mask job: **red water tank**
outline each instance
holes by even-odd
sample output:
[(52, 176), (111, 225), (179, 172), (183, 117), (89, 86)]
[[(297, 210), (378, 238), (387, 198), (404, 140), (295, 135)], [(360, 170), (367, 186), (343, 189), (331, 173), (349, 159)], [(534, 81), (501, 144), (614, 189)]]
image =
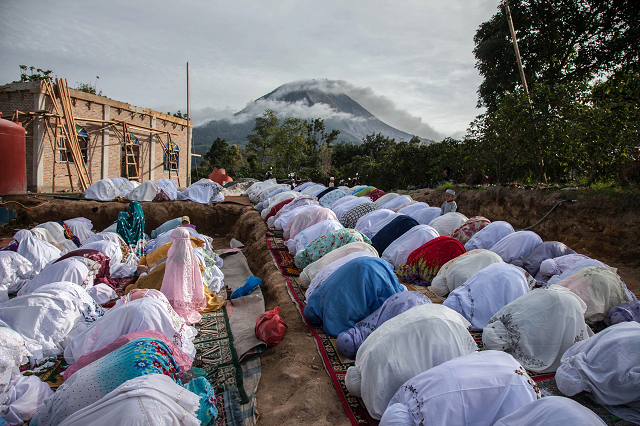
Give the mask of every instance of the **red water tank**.
[(26, 151), (25, 138), (26, 130), (19, 124), (0, 118), (0, 169), (1, 173), (0, 178), (0, 195), (15, 194), (26, 193), (27, 184), (26, 171)]

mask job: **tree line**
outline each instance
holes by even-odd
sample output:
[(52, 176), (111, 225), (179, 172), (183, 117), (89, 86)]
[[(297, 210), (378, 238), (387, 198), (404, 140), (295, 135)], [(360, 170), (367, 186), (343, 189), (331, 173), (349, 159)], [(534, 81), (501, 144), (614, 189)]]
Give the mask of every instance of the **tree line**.
[(396, 141), (379, 134), (367, 135), (359, 145), (336, 142), (339, 135), (337, 131), (327, 133), (322, 120), (279, 119), (273, 111), (266, 111), (248, 136), (249, 143), (244, 151), (235, 145), (228, 147), (225, 140), (216, 140), (195, 175), (203, 176), (206, 168), (225, 167), (231, 176), (263, 178), (266, 171), (272, 169), (274, 177), (283, 178), (290, 172), (322, 182), (328, 175), (345, 178), (359, 174), (361, 181), (384, 189), (400, 189), (412, 185), (436, 184), (442, 180), (442, 170), (446, 165), (453, 169), (459, 182), (467, 174), (477, 181), (480, 176), (492, 176), (494, 182), (553, 183), (579, 183), (614, 182), (619, 185), (640, 184), (640, 3), (636, 0), (615, 0), (604, 2), (597, 0), (510, 0), (510, 5), (528, 88), (528, 94), (520, 80), (503, 0), (494, 16), (479, 27), (474, 38), (476, 66), (483, 79), (478, 91), (478, 106), (485, 109), (470, 125), (462, 140), (447, 138), (438, 143), (426, 144), (415, 138), (409, 141)]

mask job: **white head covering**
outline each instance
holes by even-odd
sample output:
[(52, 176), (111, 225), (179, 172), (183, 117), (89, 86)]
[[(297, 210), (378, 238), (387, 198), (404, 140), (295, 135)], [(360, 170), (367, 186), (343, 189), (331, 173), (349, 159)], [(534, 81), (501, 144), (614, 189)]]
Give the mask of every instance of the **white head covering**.
[(342, 266), (355, 258), (364, 257), (378, 257), (376, 253), (369, 251), (355, 251), (345, 255), (343, 255), (332, 262), (319, 271), (312, 280), (305, 294), (305, 298), (308, 300), (315, 291), (320, 288), (323, 283), (336, 271)]
[(540, 265), (540, 271), (536, 279), (540, 278), (544, 281), (548, 280), (552, 276), (561, 274), (573, 264), (579, 261), (589, 259), (589, 257), (584, 255), (575, 253), (576, 254), (570, 254), (542, 261)]
[[(297, 197), (292, 201), (281, 208), (274, 216), (270, 217), (267, 221), (268, 226), (272, 229), (275, 225), (275, 221), (283, 215), (299, 207), (306, 205), (314, 205), (319, 206), (319, 204), (316, 197), (306, 195), (302, 195)], [(287, 229), (286, 228), (278, 228), (281, 229)]]
[(119, 245), (125, 242), (120, 235), (115, 232), (102, 231), (104, 232), (97, 233), (92, 236), (85, 241), (82, 248), (86, 248), (88, 244), (99, 241), (111, 241)]
[(438, 296), (443, 297), (458, 287), (462, 285), (477, 272), (492, 264), (503, 262), (501, 258), (496, 254), (488, 250), (481, 249), (477, 249), (465, 253), (447, 262), (440, 268), (429, 289)]
[[(307, 204), (296, 207), (295, 209), (287, 210), (281, 215), (275, 215), (279, 217), (274, 221), (275, 228), (283, 230), (287, 228), (295, 216), (300, 213), (311, 209), (320, 208), (321, 206), (317, 204)], [(282, 209), (281, 211), (278, 213), (282, 213)]]
[[(66, 240), (66, 238), (64, 234), (64, 230), (63, 226), (56, 222), (49, 221), (38, 225), (35, 227), (41, 229), (46, 229), (49, 234), (51, 235), (54, 240), (53, 242), (60, 243)], [(51, 241), (46, 240), (50, 243)]]
[[(409, 202), (413, 200), (409, 195), (401, 195), (403, 196), (398, 196), (391, 199), (383, 204), (377, 204), (381, 207), (379, 208), (388, 209), (392, 209), (400, 206)], [(384, 194), (386, 195), (375, 201), (379, 201), (387, 195), (390, 195), (388, 194)]]
[(390, 216), (396, 217), (397, 213), (387, 209), (379, 209), (368, 213), (363, 216), (359, 218), (354, 228), (359, 231), (364, 235), (371, 238), (370, 232), (370, 228), (376, 224), (380, 221)]
[(96, 182), (90, 186), (84, 191), (83, 196), (86, 199), (105, 201), (110, 201), (121, 194), (119, 191), (111, 180), (112, 179), (103, 179)]
[(588, 425), (597, 426), (606, 425), (606, 423), (592, 411), (579, 403), (571, 399), (559, 396), (548, 396), (524, 405), (519, 409), (504, 417), (497, 421), (493, 426), (584, 426)]
[(558, 282), (557, 285), (567, 288), (575, 293), (586, 303), (587, 307), (585, 314), (585, 320), (589, 325), (604, 319), (611, 308), (631, 300), (626, 291), (626, 286), (617, 275), (617, 269), (608, 267), (596, 266), (583, 268), (570, 276)]
[(122, 252), (120, 244), (109, 240), (102, 240), (84, 244), (81, 249), (89, 249), (98, 251), (104, 254), (110, 258), (110, 266), (112, 267), (122, 262)]
[[(28, 357), (32, 355), (27, 349), (24, 339), (21, 335), (10, 328), (4, 321), (0, 321), (0, 395), (6, 392), (8, 387), (11, 382), (21, 376), (19, 367), (29, 361)], [(0, 405), (3, 404), (2, 397), (0, 397)]]
[[(342, 198), (337, 201), (331, 206), (331, 210), (333, 210), (339, 220), (341, 219), (342, 215), (355, 206), (372, 201), (366, 197), (358, 197), (348, 198), (352, 196), (347, 196)], [(346, 200), (347, 201), (341, 201)]]
[(192, 341), (197, 332), (193, 327), (186, 325), (184, 320), (173, 309), (164, 295), (156, 290), (147, 290), (145, 297), (126, 303), (117, 304), (102, 317), (81, 333), (65, 348), (64, 355), (67, 364), (73, 364), (83, 355), (97, 350), (107, 345), (120, 336), (138, 331), (149, 330), (160, 332), (193, 359), (196, 351)]
[(39, 273), (48, 265), (58, 259), (62, 255), (61, 251), (52, 245), (30, 234), (30, 235), (22, 239), (19, 244), (17, 252), (32, 263), (34, 272)]
[(24, 338), (28, 349), (37, 360), (47, 357), (60, 355), (66, 343), (65, 339), (77, 323), (87, 320), (95, 320), (103, 312), (95, 310), (98, 309), (89, 295), (82, 288), (71, 283), (53, 283), (42, 287), (33, 293), (16, 297), (2, 304), (0, 311), (0, 319)]
[(511, 354), (528, 370), (540, 373), (554, 372), (560, 364), (561, 355), (576, 342), (583, 340), (594, 334), (584, 321), (585, 303), (571, 291), (556, 285), (552, 285), (547, 287), (536, 289), (522, 296), (500, 309), (489, 321), (483, 332), (483, 344), (488, 349), (505, 351)]
[(446, 425), (467, 426), (492, 426), (496, 420), (541, 397), (534, 383), (517, 361), (507, 354), (494, 351), (483, 351), (458, 357), (421, 373), (404, 383), (392, 398), (381, 420), (380, 426)]
[(261, 216), (264, 220), (270, 212), (272, 208), (281, 202), (289, 199), (293, 199), (302, 195), (298, 192), (292, 191), (285, 191), (275, 195), (265, 201), (263, 205), (263, 209), (261, 212)]
[(477, 272), (462, 285), (453, 290), (443, 304), (464, 316), (471, 324), (470, 330), (482, 330), (496, 312), (519, 297), (529, 292), (529, 286), (524, 273), (519, 267), (500, 262), (491, 264)]
[(386, 193), (386, 194), (374, 201), (374, 203), (380, 207), (387, 203), (395, 198), (399, 197), (400, 195), (396, 193)]
[(503, 260), (508, 263), (520, 258), (534, 250), (537, 246), (543, 242), (541, 238), (534, 231), (517, 231), (517, 232), (507, 235), (495, 244), (490, 250), (500, 255)]
[[(152, 374), (134, 378), (125, 382), (99, 400), (79, 410), (75, 409), (73, 394), (66, 394), (62, 392), (56, 392), (55, 399), (48, 405), (54, 405), (58, 410), (69, 414), (59, 426), (80, 426), (91, 425), (96, 426), (144, 424), (174, 426), (199, 426), (200, 422), (197, 417), (197, 412), (201, 397), (174, 382), (170, 377), (162, 374)], [(64, 407), (68, 410), (59, 410)]]
[(423, 202), (417, 202), (414, 204), (412, 204), (402, 208), (397, 212), (399, 213), (412, 216), (412, 214), (417, 212), (422, 209), (430, 207), (427, 203)]
[(47, 266), (42, 272), (29, 281), (19, 290), (18, 295), (28, 294), (37, 291), (39, 287), (50, 283), (59, 282), (70, 282), (86, 289), (92, 287), (94, 276), (89, 274), (88, 259), (77, 257), (70, 257)]
[(159, 179), (161, 180), (156, 180), (159, 190), (162, 190), (168, 197), (172, 201), (176, 200), (177, 198), (178, 187), (176, 182), (172, 180), (166, 179)]
[(465, 249), (468, 251), (475, 249), (490, 249), (499, 241), (506, 236), (515, 232), (512, 226), (508, 222), (500, 221), (496, 221), (491, 223), (476, 233), (465, 245)]
[(91, 229), (92, 229), (92, 224), (90, 220), (83, 218), (77, 218), (73, 219), (67, 220), (63, 222), (70, 228), (73, 233), (79, 240), (81, 244), (82, 244), (94, 234)]
[[(53, 244), (58, 242), (55, 239), (47, 229), (42, 227), (35, 227), (30, 230), (30, 231), (33, 235), (45, 241)], [(21, 232), (23, 231), (18, 231)], [(25, 234), (20, 234), (23, 235)], [(74, 246), (75, 248), (75, 243)]]
[(330, 264), (354, 252), (371, 252), (375, 257), (379, 257), (379, 256), (376, 250), (371, 244), (361, 241), (357, 241), (345, 245), (333, 250), (325, 255), (321, 258), (305, 267), (299, 277), (300, 281), (303, 286), (309, 286), (312, 281), (317, 274)]
[(30, 420), (37, 411), (44, 406), (44, 401), (54, 394), (48, 384), (42, 381), (36, 376), (24, 376), (20, 375), (13, 380), (6, 391), (0, 395), (0, 410), (5, 421), (10, 425), (17, 425), (28, 424)]
[(119, 196), (124, 198), (129, 192), (141, 184), (140, 183), (123, 177), (114, 177), (116, 178), (111, 178), (111, 180), (119, 192)]
[(381, 257), (393, 265), (396, 272), (400, 264), (401, 265), (406, 264), (408, 256), (415, 250), (433, 239), (439, 237), (438, 231), (428, 225), (417, 225), (410, 229), (390, 244), (384, 251)]
[(308, 245), (316, 239), (332, 231), (345, 228), (337, 220), (329, 219), (317, 223), (297, 234), (294, 239), (289, 239), (285, 243), (289, 249), (290, 254), (295, 255), (306, 248)]
[(561, 364), (558, 369), (555, 378), (559, 390), (568, 396), (572, 396), (584, 391), (588, 392), (591, 398), (617, 416), (636, 424), (640, 423), (640, 324), (636, 322), (624, 322), (607, 328), (590, 338), (575, 344), (564, 353)]
[(432, 227), (442, 236), (447, 236), (455, 229), (467, 221), (469, 219), (464, 215), (457, 212), (449, 212), (432, 220), (429, 224)]
[(386, 217), (382, 218), (376, 223), (372, 224), (372, 225), (369, 229), (369, 238), (371, 239), (383, 228), (397, 217), (401, 215), (395, 212), (392, 216), (391, 214)]
[(421, 224), (429, 224), (435, 219), (440, 216), (441, 208), (437, 207), (426, 207), (413, 212), (409, 215), (417, 220)]
[(579, 270), (587, 267), (596, 266), (602, 266), (604, 267), (609, 266), (600, 261), (595, 259), (588, 258), (574, 263), (566, 269), (559, 275), (554, 275), (548, 280), (547, 284), (556, 284), (560, 281), (570, 276)]
[(367, 338), (357, 352), (355, 366), (349, 368), (345, 379), (347, 388), (352, 395), (362, 398), (369, 413), (374, 419), (380, 419), (392, 397), (403, 383), (420, 373), (454, 358), (476, 351), (477, 347), (471, 335), (467, 330), (468, 322), (458, 314), (446, 307), (434, 304), (425, 304), (410, 309), (384, 323)]
[[(34, 273), (32, 263), (20, 254), (10, 250), (0, 251), (0, 292), (4, 291), (8, 293), (12, 293), (18, 290), (18, 287), (22, 285), (22, 281), (31, 279)], [(0, 293), (0, 303), (7, 300), (2, 300), (2, 296)], [(19, 285), (16, 284), (20, 281)]]

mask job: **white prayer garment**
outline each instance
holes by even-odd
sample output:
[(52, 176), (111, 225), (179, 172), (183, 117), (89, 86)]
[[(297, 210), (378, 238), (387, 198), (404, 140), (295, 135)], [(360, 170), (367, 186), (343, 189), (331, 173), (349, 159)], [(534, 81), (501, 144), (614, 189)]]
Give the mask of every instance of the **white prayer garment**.
[(87, 259), (78, 257), (71, 257), (47, 266), (42, 272), (26, 283), (22, 286), (17, 295), (23, 295), (35, 292), (40, 287), (47, 284), (55, 282), (70, 282), (86, 289), (93, 286), (93, 280), (94, 276), (89, 274), (89, 269), (87, 265)]
[(357, 352), (355, 365), (349, 368), (345, 379), (347, 388), (352, 395), (362, 398), (369, 413), (374, 419), (380, 419), (397, 390), (408, 380), (424, 371), (450, 360), (477, 351), (477, 346), (467, 329), (468, 323), (462, 316), (446, 307), (435, 304), (427, 304), (414, 307), (387, 321), (369, 335)]
[(588, 324), (593, 324), (604, 319), (611, 308), (632, 300), (627, 293), (626, 286), (617, 275), (617, 269), (608, 267), (598, 266), (583, 268), (566, 278), (558, 282), (557, 285), (567, 288), (576, 294), (586, 303), (587, 307), (585, 314), (585, 319)]
[(83, 198), (87, 199), (103, 201), (111, 201), (118, 196), (120, 196), (120, 192), (114, 184), (110, 179), (103, 179), (96, 182), (90, 186), (85, 190), (83, 194)]
[(399, 266), (407, 263), (407, 259), (410, 254), (424, 244), (439, 236), (438, 232), (433, 228), (428, 225), (417, 225), (406, 232), (390, 244), (384, 251), (381, 257), (393, 265), (395, 270), (397, 271)]
[(285, 230), (289, 225), (289, 224), (297, 214), (312, 209), (322, 207), (318, 204), (308, 204), (299, 206), (294, 209), (286, 211), (285, 213), (281, 215), (274, 221), (274, 225), (276, 229)]
[(381, 220), (382, 220), (390, 216), (396, 217), (397, 213), (387, 209), (377, 209), (379, 210), (372, 211), (359, 218), (354, 228), (359, 231), (364, 235), (371, 238), (370, 233), (370, 228)]
[(305, 267), (299, 277), (300, 281), (302, 285), (308, 287), (317, 274), (321, 272), (326, 267), (332, 263), (354, 252), (371, 252), (375, 257), (379, 257), (378, 253), (372, 245), (365, 242), (357, 241), (342, 246), (328, 253), (321, 258)]
[(4, 251), (0, 251), (0, 304), (8, 299), (8, 294), (17, 292), (23, 284), (34, 276), (33, 266), (31, 262), (21, 255), (16, 252), (9, 250)]
[(559, 275), (554, 275), (548, 280), (547, 284), (556, 284), (560, 281), (570, 276), (579, 270), (583, 268), (594, 266), (602, 266), (604, 267), (609, 266), (600, 261), (595, 259), (588, 258), (574, 263), (566, 269)]
[(399, 389), (391, 399), (379, 426), (449, 425), (462, 426), (491, 426), (499, 419), (540, 398), (538, 388), (519, 363), (508, 354), (495, 351), (483, 351), (458, 357), (427, 370), (407, 381)]
[(503, 263), (502, 259), (496, 254), (488, 250), (482, 249), (476, 249), (465, 253), (447, 262), (440, 268), (429, 289), (438, 296), (444, 297), (452, 291), (462, 285), (477, 272), (494, 263)]
[(412, 214), (422, 209), (427, 208), (430, 206), (426, 203), (422, 202), (417, 202), (417, 203), (406, 206), (399, 210), (398, 209), (398, 213), (412, 216)]
[(221, 185), (206, 178), (204, 178), (194, 183), (183, 191), (177, 194), (177, 200), (189, 200), (203, 204), (208, 204), (215, 202), (224, 201), (224, 196), (219, 192), (223, 190)]
[(482, 330), (496, 312), (519, 297), (529, 292), (529, 286), (523, 270), (510, 264), (500, 262), (489, 265), (477, 272), (462, 285), (452, 291), (443, 304), (459, 313), (471, 323), (470, 330)]
[(426, 207), (413, 212), (410, 216), (417, 220), (421, 224), (429, 224), (435, 219), (440, 216), (441, 208), (437, 207)]
[(592, 411), (579, 403), (570, 399), (559, 396), (548, 396), (527, 404), (497, 421), (493, 426), (585, 426), (589, 425), (594, 426), (603, 426), (607, 424), (597, 415)]
[(337, 221), (332, 219), (328, 219), (315, 224), (298, 233), (295, 238), (287, 240), (285, 244), (287, 245), (290, 254), (295, 255), (306, 248), (308, 245), (316, 239), (332, 231), (345, 228)]
[(373, 202), (381, 208), (383, 208), (382, 206), (392, 200), (400, 196), (399, 194), (395, 193), (387, 193)]
[(128, 193), (125, 198), (132, 201), (144, 202), (148, 202), (153, 201), (159, 191), (158, 184), (152, 180), (148, 180), (137, 186)]
[(17, 252), (32, 263), (34, 272), (39, 273), (48, 265), (58, 259), (62, 255), (61, 251), (50, 244), (34, 236), (28, 236), (20, 241)]
[(544, 260), (540, 265), (540, 270), (536, 278), (537, 281), (545, 283), (554, 275), (560, 275), (572, 265), (580, 261), (590, 259), (589, 257), (584, 255), (575, 253), (576, 254), (570, 254), (554, 258)]
[(140, 183), (136, 181), (130, 180), (123, 177), (117, 177), (115, 178), (111, 178), (111, 180), (119, 192), (119, 197), (126, 198), (127, 194), (137, 187)]
[(447, 236), (455, 229), (464, 223), (469, 219), (462, 214), (457, 212), (450, 212), (436, 218), (428, 224), (432, 227), (442, 236)]
[(39, 288), (36, 292), (14, 298), (0, 305), (0, 319), (24, 338), (27, 348), (37, 360), (44, 358), (61, 354), (66, 344), (65, 339), (78, 322), (94, 321), (101, 316), (104, 311), (96, 305), (92, 298), (80, 287), (71, 283), (53, 283)]
[(544, 241), (533, 231), (517, 231), (517, 232), (507, 235), (495, 244), (490, 250), (498, 254), (505, 262), (509, 263), (526, 255), (535, 249), (540, 244)]
[(176, 182), (172, 180), (166, 179), (161, 179), (156, 181), (158, 188), (164, 192), (172, 202), (177, 199), (178, 187)]
[[(120, 336), (138, 331), (149, 330), (160, 332), (193, 359), (195, 355), (195, 348), (192, 341), (197, 333), (196, 329), (187, 325), (184, 321), (173, 309), (163, 294), (156, 290), (148, 290), (142, 298), (131, 301), (126, 298), (120, 299), (114, 308), (110, 309), (103, 317), (81, 333), (66, 347), (64, 353), (65, 359), (68, 364), (73, 364), (83, 355), (97, 350), (107, 345)], [(131, 292), (128, 296), (136, 293)]]
[(583, 319), (587, 306), (579, 297), (564, 287), (553, 285), (533, 290), (502, 308), (490, 319), (483, 331), (483, 343), (486, 349), (503, 350), (512, 355), (528, 370), (540, 373), (552, 373), (558, 368), (563, 353), (576, 342), (582, 341), (593, 334)]
[(42, 381), (36, 376), (20, 376), (13, 380), (5, 392), (0, 395), (0, 416), (6, 421), (8, 425), (20, 425), (27, 424), (36, 412), (38, 410), (44, 406), (44, 401), (53, 395), (53, 392), (48, 384)]
[(559, 390), (569, 397), (584, 391), (596, 402), (604, 406), (608, 411), (621, 418), (636, 424), (640, 423), (640, 323), (634, 322), (623, 322), (609, 327), (586, 340), (576, 343), (565, 352), (562, 358), (562, 363), (558, 369), (555, 378)]
[[(380, 208), (386, 209), (390, 209), (390, 210), (403, 205), (412, 201), (412, 198), (408, 195), (403, 195), (394, 198), (387, 202), (383, 204), (379, 204)], [(381, 197), (382, 198), (385, 196)]]
[[(117, 388), (94, 403), (70, 414), (59, 426), (85, 426), (140, 425), (144, 424), (170, 426), (199, 426), (200, 422), (197, 417), (197, 412), (201, 397), (174, 382), (170, 377), (160, 374), (151, 374), (132, 379), (124, 383)], [(70, 402), (73, 396), (69, 395), (62, 403)]]
[(465, 249), (468, 251), (475, 249), (490, 249), (499, 241), (506, 236), (515, 232), (511, 224), (503, 221), (496, 221), (491, 223), (476, 233), (465, 245)]

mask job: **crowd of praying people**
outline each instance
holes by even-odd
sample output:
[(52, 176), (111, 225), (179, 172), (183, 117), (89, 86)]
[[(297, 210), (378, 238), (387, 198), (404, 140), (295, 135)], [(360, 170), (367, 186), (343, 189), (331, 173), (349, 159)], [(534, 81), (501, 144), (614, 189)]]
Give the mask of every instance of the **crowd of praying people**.
[[(293, 189), (272, 179), (253, 184), (246, 193), (270, 229), (282, 230), (286, 245), (300, 271), (299, 282), (307, 288), (303, 317), (335, 339), (335, 347), (342, 356), (356, 360), (345, 376), (346, 388), (351, 395), (362, 399), (370, 416), (384, 425), (591, 425), (606, 424), (595, 412), (568, 398), (582, 392), (617, 417), (640, 425), (640, 303), (618, 275), (616, 269), (572, 250), (560, 241), (545, 241), (533, 231), (517, 231), (508, 223), (479, 216), (469, 217), (457, 212), (454, 190), (448, 190), (442, 207), (432, 207), (407, 195), (388, 193), (371, 186), (330, 186), (309, 182)], [(543, 395), (530, 374), (554, 374), (559, 391), (567, 397)], [(473, 336), (481, 336), (482, 351)]]
[[(45, 426), (52, 425), (214, 425), (217, 416), (216, 399), (213, 387), (206, 378), (193, 372), (192, 366), (196, 353), (193, 341), (198, 332), (193, 325), (200, 321), (202, 313), (218, 310), (226, 303), (222, 259), (213, 251), (211, 238), (198, 232), (187, 216), (172, 219), (153, 231), (150, 238), (145, 232), (145, 218), (140, 204), (133, 200), (113, 224), (101, 232), (94, 233), (92, 221), (83, 217), (57, 222), (51, 221), (17, 232), (8, 246), (0, 250), (0, 424)], [(68, 366), (62, 374), (64, 382), (53, 392), (49, 385), (34, 374), (49, 367), (61, 358)]]

